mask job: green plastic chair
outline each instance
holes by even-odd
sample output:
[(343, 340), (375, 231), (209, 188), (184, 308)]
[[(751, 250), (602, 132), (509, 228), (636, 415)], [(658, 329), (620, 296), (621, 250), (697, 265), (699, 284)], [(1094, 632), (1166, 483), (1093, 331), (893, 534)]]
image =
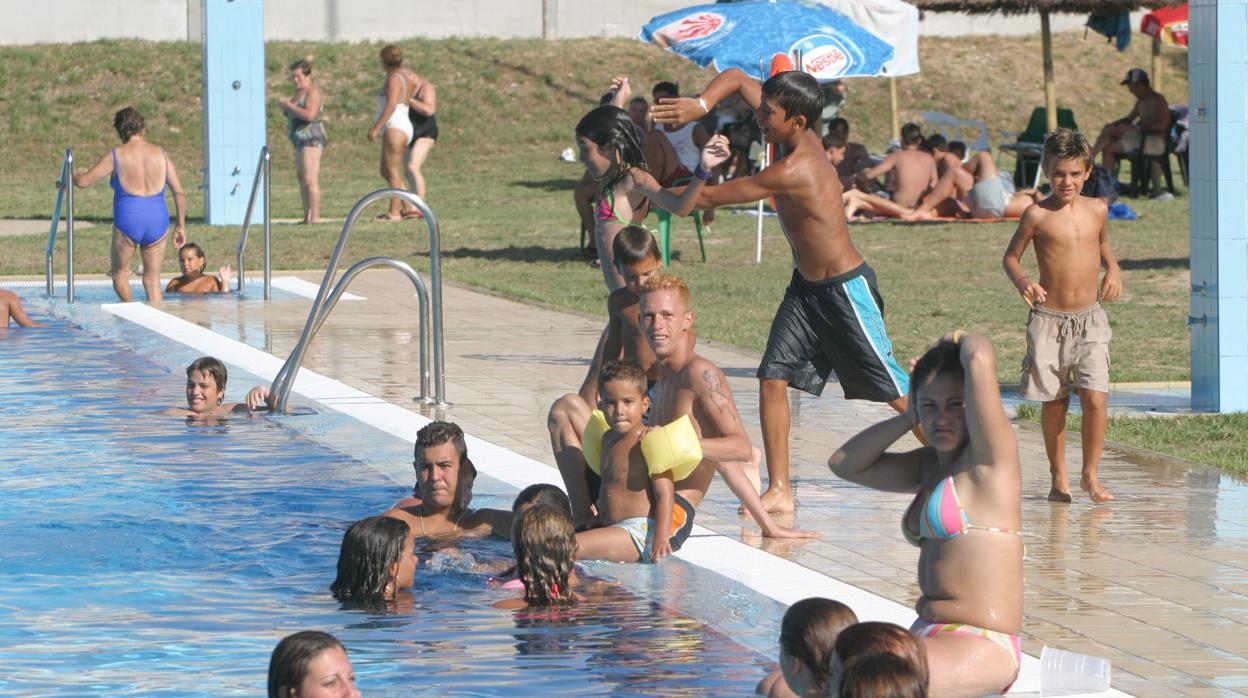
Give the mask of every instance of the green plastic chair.
[[(662, 256), (662, 264), (670, 267), (670, 245), (672, 221), (673, 214), (667, 210), (657, 207), (651, 207), (658, 219), (659, 244)], [(708, 261), (704, 242), (704, 228), (700, 211), (695, 210), (688, 217), (694, 221), (703, 262)], [(672, 186), (682, 186), (689, 183), (690, 178), (683, 178), (672, 182)]]
[[(1025, 130), (1017, 134), (1015, 144), (1002, 144), (998, 147), (999, 151), (1013, 154), (1016, 158), (1015, 173), (1015, 183), (1019, 186), (1038, 186), (1039, 180), (1040, 150), (1039, 146), (1043, 143), (1047, 130), (1047, 115), (1045, 107), (1037, 107), (1033, 111)], [(1058, 127), (1078, 129), (1072, 109), (1058, 107), (1057, 112)]]

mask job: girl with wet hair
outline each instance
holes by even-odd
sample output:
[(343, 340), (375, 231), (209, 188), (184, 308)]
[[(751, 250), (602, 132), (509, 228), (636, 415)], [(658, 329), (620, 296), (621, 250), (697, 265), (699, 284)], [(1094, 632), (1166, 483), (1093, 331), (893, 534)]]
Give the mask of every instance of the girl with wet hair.
[(361, 694), (355, 687), (355, 675), (343, 645), (332, 635), (318, 631), (301, 631), (288, 636), (281, 640), (272, 653), (268, 673), (267, 692), (268, 698), (359, 698)]
[(687, 215), (692, 211), (702, 184), (713, 176), (713, 170), (729, 156), (727, 138), (718, 136), (710, 140), (702, 150), (701, 162), (690, 185), (680, 194), (664, 189), (648, 171), (643, 148), (643, 135), (626, 111), (617, 106), (605, 105), (596, 108), (584, 116), (575, 128), (580, 159), (599, 190), (595, 200), (595, 243), (608, 291), (614, 291), (624, 286), (624, 281), (614, 262), (613, 242), (617, 233), (625, 226), (640, 224), (646, 216), (652, 203), (681, 216)]
[(783, 616), (779, 640), (780, 648), (779, 662), (780, 668), (767, 676), (756, 688), (756, 693), (766, 695), (770, 698), (792, 698), (796, 696), (822, 696), (829, 678), (829, 666), (837, 638), (844, 629), (858, 622), (855, 613), (845, 604), (827, 598), (811, 597), (792, 604)]
[(524, 587), (524, 597), (504, 600), (494, 604), (500, 608), (533, 608), (570, 606), (578, 599), (572, 590), (574, 574), (573, 566), (577, 545), (571, 516), (560, 508), (546, 504), (537, 504), (518, 514), (512, 532), (512, 540), (518, 575)]
[(903, 658), (890, 652), (857, 657), (844, 668), (836, 694), (837, 698), (926, 698), (927, 693), (926, 687), (915, 667)]
[(416, 569), (416, 557), (410, 529), (406, 522), (385, 516), (375, 516), (359, 520), (348, 529), (343, 538), (337, 565), (337, 576), (330, 588), (332, 594), (340, 601), (395, 600), (399, 591), (410, 588), (414, 581)]

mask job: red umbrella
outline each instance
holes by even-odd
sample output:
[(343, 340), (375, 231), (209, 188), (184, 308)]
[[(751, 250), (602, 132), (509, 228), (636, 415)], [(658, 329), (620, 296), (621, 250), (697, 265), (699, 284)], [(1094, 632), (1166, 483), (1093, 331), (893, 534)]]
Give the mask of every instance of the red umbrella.
[(1158, 42), (1184, 47), (1188, 47), (1188, 6), (1185, 4), (1178, 7), (1166, 7), (1158, 8), (1143, 17), (1140, 30), (1143, 33), (1154, 38)]

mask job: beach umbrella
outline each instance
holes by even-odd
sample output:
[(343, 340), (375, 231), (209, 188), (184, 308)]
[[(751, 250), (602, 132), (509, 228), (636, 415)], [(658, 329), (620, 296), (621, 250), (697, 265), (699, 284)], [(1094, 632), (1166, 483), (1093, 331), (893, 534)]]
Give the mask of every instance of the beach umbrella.
[(1163, 43), (1188, 48), (1188, 4), (1179, 6), (1158, 8), (1144, 16), (1141, 21), (1140, 31), (1153, 38), (1150, 74), (1153, 79), (1153, 87), (1159, 91), (1162, 89), (1162, 65), (1160, 59), (1160, 48)]
[(912, 0), (912, 4), (924, 11), (944, 11), (977, 14), (1029, 14), (1035, 12), (1039, 14), (1042, 39), (1043, 65), (1048, 130), (1053, 131), (1057, 126), (1056, 93), (1053, 71), (1050, 22), (1050, 13), (1089, 13), (1106, 14), (1136, 10), (1174, 7), (1184, 4), (1179, 0)]
[(772, 55), (801, 55), (800, 68), (822, 82), (853, 76), (875, 76), (885, 74), (885, 65), (893, 59), (894, 50), (887, 42), (831, 8), (809, 0), (757, 0), (753, 1), (699, 5), (656, 16), (641, 29), (640, 38), (691, 60), (701, 67), (712, 67), (718, 72), (736, 67), (757, 80), (766, 80)]

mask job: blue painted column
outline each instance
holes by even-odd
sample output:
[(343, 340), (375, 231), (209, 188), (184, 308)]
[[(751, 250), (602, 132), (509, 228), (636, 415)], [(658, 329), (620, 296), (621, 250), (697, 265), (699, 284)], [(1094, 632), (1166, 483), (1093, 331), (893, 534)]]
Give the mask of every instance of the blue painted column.
[[(201, 0), (205, 169), (205, 212), (207, 223), (215, 225), (242, 225), (260, 150), (266, 143), (263, 0)], [(263, 190), (258, 196), (256, 210), (263, 211)]]
[(1189, 95), (1191, 112), (1190, 157), (1191, 170), (1190, 231), (1192, 301), (1189, 322), (1192, 332), (1192, 410), (1226, 413), (1248, 411), (1248, 197), (1248, 42), (1248, 0), (1191, 0), (1190, 5)]

